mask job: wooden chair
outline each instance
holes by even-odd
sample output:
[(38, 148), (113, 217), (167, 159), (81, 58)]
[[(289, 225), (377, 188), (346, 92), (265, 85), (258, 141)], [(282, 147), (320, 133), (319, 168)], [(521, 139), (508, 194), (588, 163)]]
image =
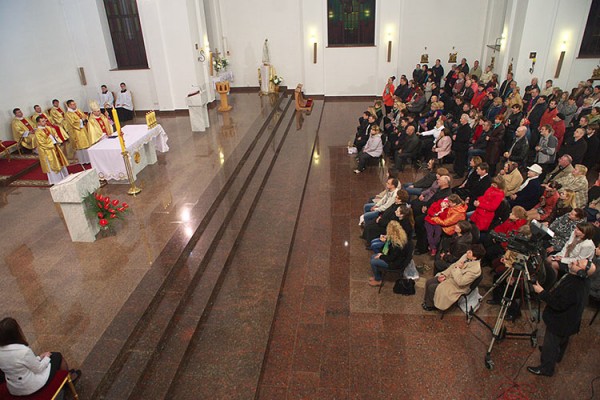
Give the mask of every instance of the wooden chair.
[(5, 155), (7, 158), (9, 162), (10, 160), (10, 154), (13, 149), (16, 149), (19, 154), (21, 154), (20, 146), (18, 142), (12, 141), (1, 141), (0, 144), (0, 155)]
[(295, 90), (295, 106), (297, 111), (305, 111), (309, 113), (311, 112), (314, 103), (312, 98), (305, 99), (302, 90), (303, 86), (302, 84), (298, 84)]
[(0, 400), (54, 400), (59, 398), (59, 395), (65, 386), (67, 385), (74, 399), (78, 400), (79, 398), (72, 381), (69, 372), (65, 370), (58, 370), (50, 383), (34, 394), (27, 396), (14, 396), (9, 393), (6, 383), (4, 381), (0, 386)]

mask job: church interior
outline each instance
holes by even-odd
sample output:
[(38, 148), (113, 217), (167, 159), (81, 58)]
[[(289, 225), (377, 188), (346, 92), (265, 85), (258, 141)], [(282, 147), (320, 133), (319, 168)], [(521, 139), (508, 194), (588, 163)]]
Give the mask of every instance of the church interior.
[[(527, 366), (538, 365), (546, 327), (540, 320), (533, 336), (497, 337), (492, 351), (489, 346), (500, 307), (482, 301), (477, 313), (484, 325), (454, 305), (445, 312), (423, 310), (426, 281), (434, 276), (434, 258), (428, 253), (413, 256), (418, 270), (414, 296), (395, 294), (396, 274), (387, 274), (381, 287), (372, 286), (371, 251), (366, 250), (358, 220), (370, 198), (385, 189), (391, 160), (379, 157), (362, 171), (350, 151), (360, 117), (381, 97), (389, 77), (412, 76), (416, 64), (433, 66), (438, 58), (446, 73), (464, 58), (498, 74), (498, 88), (511, 72), (523, 92), (533, 77), (568, 91), (589, 79), (600, 80), (598, 57), (580, 57), (589, 17), (600, 18), (599, 0), (432, 0), (426, 3), (409, 0), (226, 0), (9, 0), (0, 2), (3, 62), (0, 68), (0, 140), (13, 146), (0, 154), (1, 294), (2, 316), (16, 319), (35, 354), (58, 350), (81, 375), (75, 386), (80, 399), (578, 399), (598, 397), (600, 321), (594, 321), (599, 299), (587, 298), (579, 332), (570, 338), (568, 350), (551, 378), (528, 373)], [(163, 148), (148, 138), (152, 155), (130, 152), (131, 175), (97, 177), (94, 165), (76, 159), (80, 153), (65, 145), (70, 180), (76, 182), (76, 173), (93, 177), (95, 193), (127, 205), (122, 221), (109, 221), (111, 229), (95, 226), (91, 240), (76, 241), (66, 207), (55, 199), (60, 185), (47, 182), (36, 153), (14, 136), (15, 107), (29, 119), (38, 103), (48, 113), (55, 98), (66, 111), (70, 98), (92, 119), (91, 101), (101, 102), (101, 84), (118, 100), (123, 82), (131, 94), (133, 119), (121, 122), (124, 132), (135, 125), (149, 131), (159, 126)], [(408, 164), (396, 175), (400, 184), (418, 181), (428, 173), (425, 167)], [(504, 332), (531, 332), (532, 324), (524, 305), (522, 318), (504, 322)], [(492, 269), (482, 268), (481, 296), (492, 287)], [(590, 190), (598, 178), (598, 152), (587, 172)], [(546, 304), (534, 300), (533, 319), (540, 316)], [(119, 150), (119, 141), (106, 139), (88, 148), (111, 142)], [(118, 168), (127, 164), (116, 149)], [(138, 157), (148, 158), (146, 167), (138, 167)], [(462, 177), (452, 177), (452, 187), (462, 184)], [(151, 111), (157, 123), (146, 121)]]

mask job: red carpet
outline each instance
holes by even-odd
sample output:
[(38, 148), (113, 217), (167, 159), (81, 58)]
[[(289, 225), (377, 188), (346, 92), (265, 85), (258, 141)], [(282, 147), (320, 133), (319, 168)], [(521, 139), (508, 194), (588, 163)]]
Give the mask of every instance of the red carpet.
[[(11, 186), (30, 187), (49, 187), (50, 185), (47, 179), (47, 175), (42, 171), (41, 166), (38, 165), (37, 167), (21, 176), (16, 180), (10, 184)], [(81, 164), (68, 165), (67, 169), (70, 174), (81, 172), (84, 170)], [(91, 169), (91, 164), (84, 164), (85, 169)]]
[(9, 161), (6, 159), (0, 159), (0, 176), (14, 176), (30, 167), (34, 164), (38, 163), (38, 159), (17, 159), (13, 158)]

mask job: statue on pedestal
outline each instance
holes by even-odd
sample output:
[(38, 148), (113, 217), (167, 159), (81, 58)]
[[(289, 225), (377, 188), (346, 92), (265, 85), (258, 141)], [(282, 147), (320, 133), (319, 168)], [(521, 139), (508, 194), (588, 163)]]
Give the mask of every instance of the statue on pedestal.
[(261, 95), (265, 94), (274, 93), (276, 92), (275, 84), (272, 81), (273, 77), (276, 75), (274, 67), (270, 63), (270, 57), (268, 45), (268, 39), (265, 39), (263, 47), (262, 65), (258, 69), (258, 75), (260, 90)]

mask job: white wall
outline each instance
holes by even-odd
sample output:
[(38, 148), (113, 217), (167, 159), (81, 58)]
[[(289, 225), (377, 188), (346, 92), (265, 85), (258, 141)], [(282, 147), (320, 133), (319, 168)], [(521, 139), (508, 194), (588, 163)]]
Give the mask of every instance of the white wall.
[(57, 98), (64, 102), (68, 97), (80, 101), (84, 92), (79, 82), (78, 74), (76, 69), (78, 65), (68, 45), (69, 37), (64, 25), (62, 11), (57, 1), (0, 1), (0, 35), (3, 39), (0, 43), (0, 52), (3, 56), (0, 65), (0, 138), (5, 139), (12, 138), (10, 123), (13, 117), (12, 109), (19, 106), (27, 116), (33, 114), (32, 105), (39, 104), (45, 109), (51, 107), (51, 99)]
[[(302, 81), (302, 42), (301, 7), (300, 0), (289, 1), (273, 0), (263, 0), (259, 2), (251, 1), (221, 1), (222, 26), (223, 34), (227, 39), (228, 48), (230, 53), (231, 70), (235, 75), (234, 87), (258, 87), (258, 68), (262, 62), (263, 46), (264, 40), (268, 38), (271, 64), (275, 67), (277, 74), (283, 76), (285, 85), (293, 86)], [(213, 50), (215, 46), (210, 45)]]

